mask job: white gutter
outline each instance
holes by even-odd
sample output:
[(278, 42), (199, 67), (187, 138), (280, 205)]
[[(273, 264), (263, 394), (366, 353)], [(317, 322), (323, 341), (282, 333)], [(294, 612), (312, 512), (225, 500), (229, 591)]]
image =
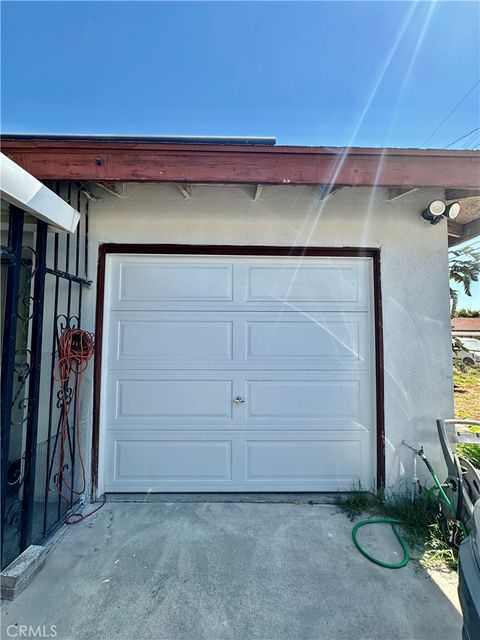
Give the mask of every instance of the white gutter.
[(0, 192), (2, 199), (28, 212), (34, 216), (54, 227), (71, 233), (75, 232), (81, 215), (66, 202), (34, 177), (1, 152), (0, 157)]

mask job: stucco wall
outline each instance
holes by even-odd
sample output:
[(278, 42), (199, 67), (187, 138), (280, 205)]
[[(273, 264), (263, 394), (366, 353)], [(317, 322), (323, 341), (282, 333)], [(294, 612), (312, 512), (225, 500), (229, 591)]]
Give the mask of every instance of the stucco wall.
[[(193, 188), (193, 198), (186, 201), (175, 185), (128, 184), (124, 200), (98, 189), (94, 193), (102, 199), (90, 207), (90, 277), (95, 283), (84, 297), (83, 327), (94, 331), (95, 287), (99, 244), (106, 242), (277, 245), (337, 247), (380, 247), (384, 335), (386, 450), (387, 486), (396, 485), (411, 474), (412, 454), (400, 444), (406, 438), (421, 442), (442, 476), (444, 469), (436, 433), (435, 418), (453, 415), (446, 222), (433, 226), (423, 221), (418, 214), (432, 199), (444, 196), (440, 190), (419, 190), (391, 203), (387, 202), (387, 189), (343, 188), (323, 205), (315, 188), (290, 186), (264, 187), (261, 201), (253, 201), (253, 187), (198, 186)], [(85, 416), (91, 416), (91, 407), (84, 401)]]

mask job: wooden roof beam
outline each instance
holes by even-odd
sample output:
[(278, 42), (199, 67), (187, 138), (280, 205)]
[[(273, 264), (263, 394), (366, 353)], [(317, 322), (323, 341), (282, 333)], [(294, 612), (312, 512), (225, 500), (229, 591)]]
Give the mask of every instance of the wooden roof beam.
[(10, 138), (2, 140), (2, 151), (39, 180), (72, 180), (84, 182), (166, 182), (183, 184), (200, 183), (325, 185), (369, 187), (373, 186), (408, 189), (424, 187), (435, 187), (447, 189), (480, 189), (480, 154), (476, 151), (400, 149), (300, 147), (240, 145), (180, 144), (145, 142), (111, 142), (76, 140), (23, 140)]

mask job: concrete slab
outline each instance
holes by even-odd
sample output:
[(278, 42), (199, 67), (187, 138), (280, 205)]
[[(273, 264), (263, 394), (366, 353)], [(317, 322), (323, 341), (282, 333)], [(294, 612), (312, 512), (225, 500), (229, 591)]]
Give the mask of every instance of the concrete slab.
[[(397, 571), (383, 569), (369, 562), (354, 549), (351, 540), (352, 523), (332, 505), (216, 503), (108, 503), (97, 515), (72, 528), (50, 552), (45, 568), (17, 599), (2, 606), (3, 637), (9, 636), (8, 625), (40, 626), (46, 632), (54, 625), (58, 640), (110, 639), (181, 640), (296, 640), (453, 640), (461, 638), (461, 614), (445, 593), (449, 588), (455, 600), (454, 584), (439, 573), (435, 580), (413, 565)], [(398, 559), (399, 551), (388, 526), (363, 531), (363, 541), (386, 559)]]
[(45, 562), (46, 554), (46, 548), (36, 545), (31, 545), (21, 553), (9, 566), (4, 569), (0, 575), (0, 596), (2, 599), (13, 600), (32, 580), (38, 572), (42, 569)]

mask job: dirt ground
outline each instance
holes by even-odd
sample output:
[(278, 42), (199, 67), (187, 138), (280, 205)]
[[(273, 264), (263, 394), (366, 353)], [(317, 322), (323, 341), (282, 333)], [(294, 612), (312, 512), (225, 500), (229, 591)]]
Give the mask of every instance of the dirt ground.
[(480, 420), (480, 367), (469, 368), (466, 372), (454, 372), (454, 380), (455, 390), (454, 394), (455, 406), (455, 413), (456, 417), (464, 419)]

